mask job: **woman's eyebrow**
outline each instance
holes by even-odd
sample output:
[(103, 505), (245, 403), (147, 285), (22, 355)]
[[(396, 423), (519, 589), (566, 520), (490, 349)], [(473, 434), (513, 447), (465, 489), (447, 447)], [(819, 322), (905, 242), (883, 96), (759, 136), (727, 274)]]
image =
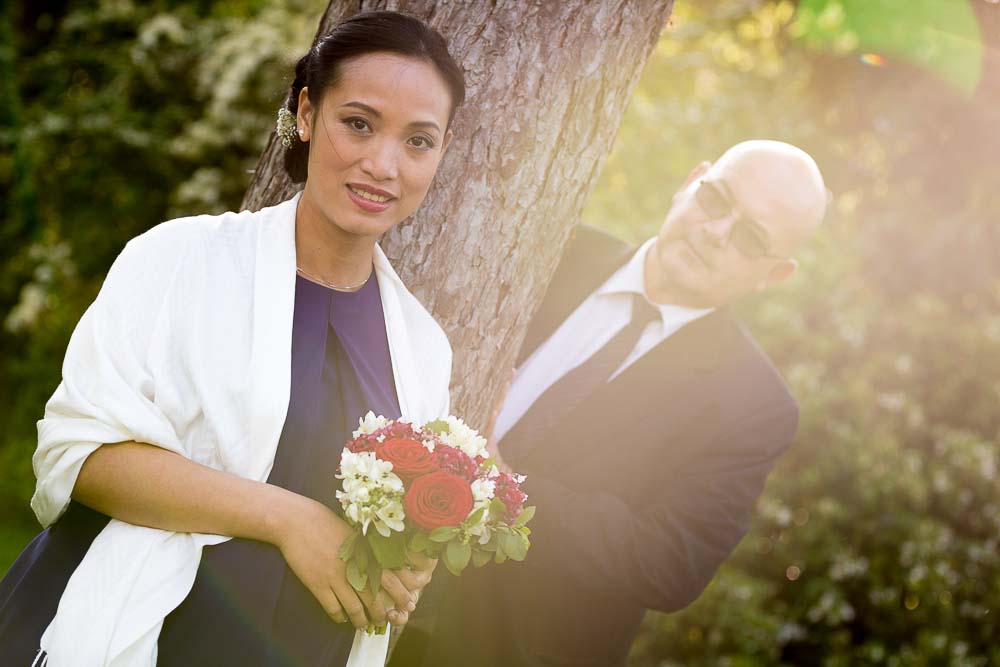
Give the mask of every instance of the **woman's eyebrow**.
[[(366, 112), (376, 118), (381, 118), (382, 114), (376, 109), (365, 103), (358, 101), (350, 101), (340, 105), (343, 107), (352, 107)], [(422, 121), (414, 121), (408, 124), (410, 127), (419, 128), (431, 128), (441, 132), (440, 127), (435, 121), (428, 120)]]
[(344, 107), (354, 107), (366, 112), (377, 118), (381, 118), (382, 114), (377, 110), (369, 105), (359, 101), (350, 101), (343, 104)]

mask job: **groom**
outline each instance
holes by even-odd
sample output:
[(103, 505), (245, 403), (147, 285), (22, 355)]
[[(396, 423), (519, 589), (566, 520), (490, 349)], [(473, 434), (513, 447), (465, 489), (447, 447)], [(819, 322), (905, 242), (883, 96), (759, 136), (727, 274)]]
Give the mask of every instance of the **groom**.
[(827, 194), (815, 161), (798, 148), (780, 142), (752, 141), (733, 146), (717, 162), (698, 165), (677, 193), (659, 235), (636, 249), (596, 229), (580, 228), (570, 242), (522, 347), (517, 373), (497, 421), (495, 436), (501, 456), (512, 468), (527, 475), (524, 487), (537, 510), (527, 561), (466, 571), (441, 604), (431, 638), (405, 632), (392, 665), (507, 667), (522, 665), (623, 665), (645, 610), (677, 611), (696, 599), (748, 529), (752, 507), (776, 459), (790, 445), (797, 425), (798, 409), (783, 380), (728, 307), (744, 295), (781, 283), (797, 269), (793, 255), (812, 234), (824, 216)]

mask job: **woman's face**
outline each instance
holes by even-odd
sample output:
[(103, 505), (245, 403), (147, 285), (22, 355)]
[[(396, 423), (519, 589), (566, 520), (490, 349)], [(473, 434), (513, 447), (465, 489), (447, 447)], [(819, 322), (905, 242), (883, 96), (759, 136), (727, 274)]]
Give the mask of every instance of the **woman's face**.
[(352, 235), (377, 237), (413, 213), (423, 200), (451, 137), (447, 127), (451, 103), (450, 94), (444, 80), (432, 64), (424, 60), (388, 53), (376, 53), (352, 58), (341, 65), (338, 83), (326, 91), (318, 108), (310, 104), (305, 89), (300, 96), (297, 121), (303, 140), (309, 141), (308, 175), (304, 195), (326, 220)]

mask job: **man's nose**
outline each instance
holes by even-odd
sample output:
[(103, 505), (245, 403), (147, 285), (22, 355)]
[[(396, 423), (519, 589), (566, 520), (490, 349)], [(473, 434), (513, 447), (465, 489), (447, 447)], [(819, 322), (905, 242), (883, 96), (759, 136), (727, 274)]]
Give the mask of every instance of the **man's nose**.
[(374, 179), (378, 181), (395, 180), (398, 176), (398, 152), (394, 142), (387, 139), (376, 139), (370, 143), (369, 148), (360, 165), (362, 169)]
[(733, 226), (736, 222), (737, 216), (734, 211), (730, 211), (727, 215), (707, 221), (702, 226), (706, 237), (712, 244), (718, 247), (722, 247), (727, 241)]

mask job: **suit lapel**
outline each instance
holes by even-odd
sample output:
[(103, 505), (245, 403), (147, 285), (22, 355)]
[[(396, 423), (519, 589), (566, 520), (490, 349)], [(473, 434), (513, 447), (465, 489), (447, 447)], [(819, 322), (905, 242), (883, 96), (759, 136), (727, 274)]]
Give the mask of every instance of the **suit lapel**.
[[(683, 327), (644, 355), (614, 379), (562, 416), (557, 430), (561, 435), (545, 446), (522, 452), (517, 460), (511, 459), (511, 464), (523, 466), (526, 471), (545, 467), (544, 460), (566, 456), (566, 447), (577, 448), (581, 443), (618, 442), (624, 425), (636, 426), (655, 418), (658, 423), (669, 423), (680, 429), (692, 420), (712, 420), (707, 412), (716, 409), (715, 400), (701, 389), (705, 380), (742, 350), (740, 327), (728, 309), (720, 309)], [(698, 404), (701, 414), (692, 414), (692, 400)]]

